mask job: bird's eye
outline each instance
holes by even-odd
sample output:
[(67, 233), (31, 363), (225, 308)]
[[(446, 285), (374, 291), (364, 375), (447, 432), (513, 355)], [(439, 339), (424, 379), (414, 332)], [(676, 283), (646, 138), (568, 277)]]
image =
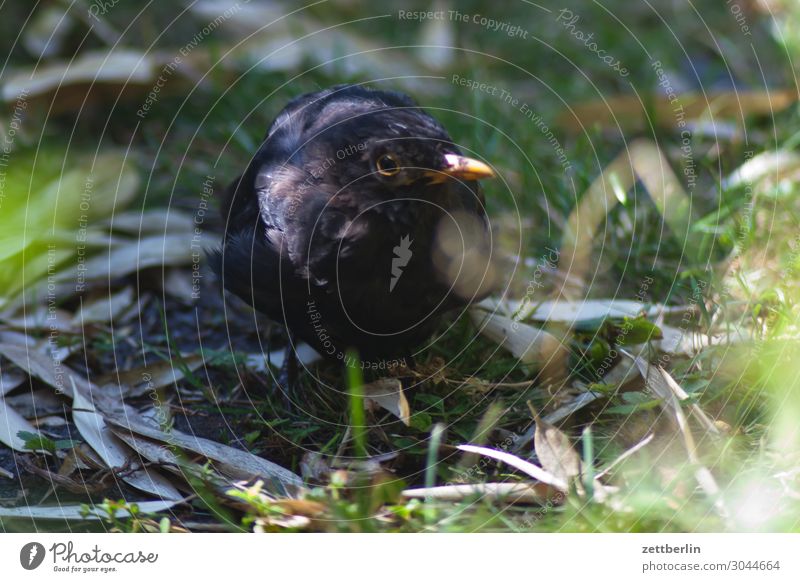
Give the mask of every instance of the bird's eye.
[(376, 168), (379, 173), (384, 176), (393, 176), (400, 172), (400, 165), (395, 157), (389, 154), (383, 154), (376, 160)]

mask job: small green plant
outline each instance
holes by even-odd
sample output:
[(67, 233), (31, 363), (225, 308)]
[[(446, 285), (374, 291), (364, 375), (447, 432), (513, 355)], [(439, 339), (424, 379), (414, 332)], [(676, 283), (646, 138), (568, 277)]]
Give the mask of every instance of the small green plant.
[(26, 431), (18, 431), (17, 436), (24, 441), (25, 448), (34, 451), (45, 451), (54, 454), (59, 450), (66, 450), (74, 448), (79, 442), (71, 439), (63, 439), (53, 440), (39, 433), (33, 433)]

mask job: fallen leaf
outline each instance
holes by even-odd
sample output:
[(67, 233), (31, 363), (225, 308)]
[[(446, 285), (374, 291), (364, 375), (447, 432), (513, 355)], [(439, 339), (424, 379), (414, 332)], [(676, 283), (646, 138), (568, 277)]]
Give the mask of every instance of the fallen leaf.
[[(86, 260), (82, 265), (85, 281), (100, 280), (104, 281), (125, 276), (143, 269), (159, 266), (174, 266), (191, 264), (196, 250), (192, 248), (191, 237), (187, 235), (176, 235), (170, 234), (165, 236), (150, 236), (112, 248), (106, 253), (101, 253)], [(55, 278), (55, 282), (68, 282), (74, 279), (75, 273), (67, 271), (62, 271)]]
[[(96, 507), (88, 507), (88, 513), (85, 505), (66, 505), (44, 506), (24, 505), (19, 507), (0, 507), (0, 517), (5, 518), (51, 519), (64, 520), (96, 520), (108, 518), (108, 513), (104, 509)], [(167, 510), (184, 501), (184, 499), (176, 500), (142, 501), (134, 502), (140, 513), (150, 514)], [(130, 512), (125, 509), (117, 509), (113, 515), (117, 518), (122, 519), (130, 516)]]
[(551, 424), (558, 423), (582, 408), (600, 398), (604, 397), (603, 394), (586, 390), (578, 395), (552, 412), (543, 417), (544, 421)]
[(0, 344), (0, 353), (26, 372), (55, 388), (57, 393), (73, 396), (71, 381), (82, 387), (89, 388), (90, 384), (61, 362), (31, 346), (21, 342), (13, 344), (3, 340)]
[[(430, 68), (425, 59), (416, 59), (411, 51), (384, 46), (370, 35), (359, 34), (354, 27), (332, 27), (316, 18), (307, 11), (294, 11), (289, 20), (284, 10), (269, 3), (238, 3), (233, 0), (206, 1), (192, 2), (190, 9), (202, 19), (214, 20), (224, 11), (228, 16), (224, 31), (230, 37), (231, 47), (222, 63), (224, 67), (248, 70), (254, 68), (271, 71), (294, 71), (305, 61), (313, 62), (321, 70), (338, 77), (385, 78), (390, 75), (396, 83), (408, 89), (429, 94), (438, 90), (438, 84), (430, 82), (429, 77), (419, 73)], [(196, 49), (188, 58), (203, 70), (219, 65), (217, 57), (208, 63), (208, 55)], [(388, 15), (362, 16), (360, 20), (385, 19)]]
[[(436, 18), (424, 20), (420, 24), (419, 40), (414, 44), (419, 54), (418, 58), (434, 70), (443, 71), (451, 68), (454, 60), (458, 55), (456, 35), (454, 21), (450, 19)], [(443, 14), (452, 7), (448, 2), (437, 0), (429, 9)]]
[[(705, 428), (707, 432), (718, 435), (719, 431), (715, 423), (702, 409), (698, 403), (690, 403), (690, 411)], [(679, 401), (686, 401), (689, 397), (685, 391), (666, 370), (660, 367), (660, 372), (668, 387)]]
[(557, 490), (543, 484), (511, 483), (478, 483), (474, 484), (459, 484), (402, 490), (402, 495), (407, 498), (426, 499), (453, 502), (459, 502), (477, 496), (494, 501), (502, 501), (512, 503), (522, 503), (545, 504), (561, 493)]
[(64, 310), (57, 308), (52, 308), (45, 305), (37, 306), (28, 306), (24, 313), (10, 316), (4, 315), (0, 315), (0, 319), (11, 328), (20, 330), (26, 333), (41, 331), (51, 332), (52, 331), (58, 331), (68, 333), (74, 333), (77, 329), (72, 322), (72, 317), (70, 313)]
[[(280, 368), (283, 364), (286, 352), (282, 349), (272, 350), (266, 357), (263, 353), (248, 354), (245, 360), (245, 367), (252, 372), (262, 374), (267, 372), (267, 360), (274, 368)], [(300, 341), (295, 347), (295, 353), (300, 365), (307, 366), (321, 359), (321, 355), (309, 345)]]
[(53, 58), (62, 50), (64, 42), (75, 24), (75, 20), (69, 14), (66, 7), (62, 5), (48, 5), (35, 12), (33, 16), (23, 28), (22, 33), (22, 43), (30, 54), (40, 61), (44, 59)]
[(39, 433), (35, 426), (28, 421), (8, 405), (4, 396), (0, 395), (0, 442), (13, 449), (22, 452), (30, 452), (30, 449), (26, 448), (24, 440), (18, 436), (18, 433), (25, 432), (38, 435)]
[(65, 405), (64, 400), (55, 394), (49, 389), (44, 388), (33, 390), (25, 390), (18, 394), (10, 396), (5, 396), (5, 400), (10, 406), (24, 417), (30, 420), (34, 420), (39, 417), (57, 414), (63, 414), (65, 410)]
[(161, 283), (161, 288), (164, 294), (176, 299), (187, 305), (191, 305), (196, 299), (198, 295), (198, 285), (195, 272), (191, 270), (176, 267), (167, 269)]
[(221, 491), (228, 489), (233, 483), (207, 468), (179, 457), (175, 452), (165, 445), (137, 435), (117, 427), (111, 427), (114, 434), (139, 454), (143, 458), (163, 469), (180, 476), (190, 484), (192, 479), (199, 479), (212, 485)]
[(73, 402), (73, 420), (83, 438), (98, 454), (110, 469), (115, 470), (125, 469), (120, 475), (121, 479), (133, 487), (156, 495), (163, 500), (179, 500), (183, 497), (166, 478), (155, 470), (142, 466), (136, 466), (135, 458), (137, 455), (109, 429), (102, 414), (98, 413), (93, 403), (82, 395), (82, 390), (75, 388)]
[[(675, 128), (675, 111), (682, 106), (685, 120), (709, 119), (714, 121), (724, 118), (737, 122), (751, 115), (774, 115), (797, 101), (797, 91), (790, 89), (773, 89), (769, 91), (733, 91), (710, 93), (681, 93), (674, 98), (663, 95), (647, 95), (644, 101), (640, 95), (624, 95), (608, 97), (572, 106), (558, 117), (558, 122), (569, 129), (582, 132), (587, 127), (598, 124), (619, 129), (651, 128), (652, 122), (667, 128)], [(715, 131), (715, 136), (721, 132)]]
[(87, 324), (94, 323), (103, 323), (112, 321), (116, 319), (134, 303), (134, 294), (132, 286), (127, 286), (120, 291), (111, 295), (105, 294), (88, 302), (82, 302), (79, 310), (75, 314), (72, 319), (73, 326), (80, 328)]
[(545, 421), (536, 415), (535, 420), (534, 447), (538, 458), (542, 465), (542, 468), (562, 481), (568, 483), (581, 474), (581, 461), (579, 455), (573, 448), (568, 436), (553, 425)]
[(565, 300), (550, 300), (533, 303), (529, 301), (501, 300), (487, 298), (475, 306), (488, 311), (498, 311), (519, 321), (529, 320), (577, 324), (605, 318), (615, 318), (636, 317), (643, 314), (652, 318), (668, 314), (684, 312), (693, 308), (682, 306), (668, 306), (661, 304), (646, 304), (636, 300), (614, 299), (588, 299), (575, 301)]
[[(579, 394), (574, 398), (543, 418), (545, 421), (552, 424), (560, 422), (575, 412), (599, 398), (603, 397), (602, 394), (589, 391), (586, 391)], [(515, 441), (513, 451), (518, 453), (534, 439), (537, 424), (534, 422), (528, 430)]]
[(475, 453), (501, 461), (523, 472), (529, 476), (545, 484), (550, 485), (563, 492), (568, 491), (568, 485), (566, 481), (550, 473), (537, 465), (506, 452), (488, 448), (469, 445), (458, 445), (457, 449), (467, 452)]
[(4, 396), (12, 391), (23, 383), (26, 377), (25, 375), (11, 372), (12, 373), (0, 373), (0, 396)]
[(632, 358), (640, 374), (645, 380), (645, 385), (649, 390), (659, 401), (662, 407), (668, 412), (670, 417), (683, 436), (685, 445), (690, 458), (694, 462), (696, 458), (695, 442), (687, 421), (677, 397), (667, 383), (659, 366), (652, 365), (641, 356), (633, 356), (624, 350), (620, 351)]
[(2, 98), (8, 102), (14, 101), (23, 96), (27, 99), (33, 96), (42, 95), (58, 90), (65, 86), (76, 84), (112, 83), (123, 85), (151, 83), (155, 73), (156, 63), (150, 56), (136, 51), (122, 48), (111, 51), (86, 52), (72, 60), (58, 63), (51, 63), (35, 68), (32, 72), (27, 70), (10, 76), (5, 80), (2, 90)]
[(193, 371), (201, 367), (205, 360), (200, 354), (188, 354), (180, 356), (181, 367), (174, 361), (159, 360), (146, 366), (110, 373), (95, 379), (95, 384), (106, 391), (108, 387), (114, 387), (114, 393), (128, 398), (141, 396), (153, 390), (174, 385), (185, 377), (186, 370)]
[(398, 378), (382, 378), (376, 381), (363, 385), (364, 402), (365, 408), (376, 405), (390, 412), (408, 426), (410, 421), (410, 410), (408, 402), (403, 392), (402, 384)]
[(748, 185), (753, 185), (765, 181), (772, 185), (776, 185), (785, 179), (790, 177), (794, 178), (800, 170), (800, 154), (787, 150), (780, 149), (776, 150), (768, 150), (755, 156), (748, 160), (722, 182), (722, 190), (728, 190)]
[(674, 355), (693, 356), (699, 353), (703, 348), (714, 345), (724, 345), (752, 341), (752, 335), (744, 329), (733, 329), (727, 333), (710, 336), (696, 331), (677, 328), (667, 325), (659, 325), (663, 335), (662, 339), (652, 343), (659, 351)]
[(472, 320), (479, 327), (480, 332), (507, 350), (524, 363), (542, 366), (563, 360), (568, 354), (568, 350), (559, 339), (546, 331), (501, 315), (490, 313), (474, 308), (470, 313)]
[(134, 414), (126, 414), (119, 418), (107, 417), (106, 421), (119, 429), (131, 431), (143, 436), (202, 455), (216, 462), (218, 470), (235, 479), (249, 480), (255, 477), (266, 479), (269, 483), (278, 484), (280, 489), (287, 488), (301, 488), (303, 484), (302, 479), (292, 472), (274, 463), (245, 451), (206, 439), (186, 434), (174, 429), (167, 433), (153, 426)]
[(281, 508), (289, 515), (300, 515), (310, 517), (315, 517), (324, 513), (328, 509), (325, 504), (306, 499), (278, 499), (272, 503)]

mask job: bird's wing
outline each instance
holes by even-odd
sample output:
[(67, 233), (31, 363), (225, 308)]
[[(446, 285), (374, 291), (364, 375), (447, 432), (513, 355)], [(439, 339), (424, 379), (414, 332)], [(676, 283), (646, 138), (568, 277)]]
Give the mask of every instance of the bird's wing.
[[(232, 232), (225, 240), (221, 248), (210, 252), (208, 257), (211, 267), (220, 279), (225, 288), (258, 310), (266, 314), (275, 321), (283, 321), (288, 315), (285, 311), (285, 305), (294, 305), (292, 300), (307, 293), (307, 283), (298, 277), (292, 265), (282, 257), (278, 248), (254, 229)], [(290, 298), (288, 302), (283, 298)]]

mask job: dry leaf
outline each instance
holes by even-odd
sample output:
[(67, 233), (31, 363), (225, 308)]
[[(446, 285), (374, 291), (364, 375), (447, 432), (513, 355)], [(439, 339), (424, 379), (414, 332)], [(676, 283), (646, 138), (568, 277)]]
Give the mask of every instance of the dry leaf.
[(459, 502), (477, 495), (493, 501), (502, 501), (512, 503), (523, 503), (546, 504), (550, 499), (559, 494), (557, 490), (540, 483), (535, 484), (521, 483), (479, 483), (475, 484), (459, 484), (425, 488), (408, 489), (403, 491), (402, 495), (407, 498), (417, 498), (453, 502)]
[[(25, 518), (37, 520), (42, 519), (71, 520), (95, 520), (107, 518), (108, 514), (104, 509), (89, 506), (88, 512), (84, 516), (86, 505), (72, 505), (40, 506), (24, 505), (19, 507), (0, 507), (0, 518)], [(155, 513), (167, 510), (185, 500), (179, 499), (177, 500), (143, 501), (136, 502), (140, 513)], [(118, 509), (115, 513), (115, 517), (122, 519), (130, 516), (130, 512), (124, 509)]]
[[(283, 364), (285, 353), (284, 349), (279, 349), (269, 352), (267, 357), (262, 353), (249, 354), (245, 360), (245, 367), (250, 371), (255, 373), (262, 374), (267, 372), (267, 359), (274, 368), (280, 368)], [(320, 354), (315, 351), (310, 345), (301, 342), (295, 345), (295, 353), (299, 363), (303, 366), (307, 366), (321, 359)]]
[(287, 515), (298, 515), (310, 517), (316, 517), (326, 512), (327, 508), (325, 504), (306, 499), (280, 499), (274, 501), (273, 504), (283, 509)]
[(4, 330), (0, 330), (0, 344), (4, 344), (24, 346), (31, 348), (35, 348), (38, 344), (36, 339), (18, 331)]
[(15, 395), (5, 397), (6, 402), (16, 411), (26, 418), (35, 420), (38, 417), (56, 414), (63, 414), (65, 410), (65, 402), (51, 390), (45, 388), (32, 391), (29, 389)]
[[(603, 397), (603, 394), (586, 391), (579, 394), (571, 400), (558, 408), (544, 417), (545, 422), (553, 424), (563, 420), (575, 412), (599, 398)], [(513, 451), (518, 453), (534, 439), (537, 424), (534, 422), (532, 426), (521, 436), (515, 442)]]
[(82, 395), (82, 390), (75, 388), (73, 402), (73, 420), (83, 438), (99, 455), (110, 469), (117, 470), (126, 469), (119, 477), (130, 485), (140, 490), (154, 494), (161, 499), (174, 501), (182, 499), (181, 495), (165, 477), (156, 471), (147, 467), (139, 466), (128, 470), (134, 458), (138, 456), (109, 429), (103, 417), (96, 409), (93, 403)]
[(58, 331), (68, 333), (75, 333), (77, 329), (72, 322), (72, 315), (67, 311), (57, 308), (50, 308), (45, 305), (34, 307), (28, 306), (24, 313), (9, 316), (7, 315), (0, 316), (0, 319), (11, 328), (21, 330), (26, 333), (32, 332), (43, 331), (49, 332), (54, 331)]
[[(436, 18), (422, 21), (420, 27), (419, 40), (415, 45), (419, 54), (419, 60), (423, 61), (431, 68), (438, 71), (443, 71), (450, 68), (458, 52), (456, 48), (457, 44), (454, 23), (451, 19)], [(452, 6), (447, 2), (439, 0), (431, 5), (430, 10), (444, 14)]]
[(198, 284), (195, 271), (176, 267), (167, 269), (161, 282), (161, 286), (163, 293), (182, 302), (183, 304), (190, 305), (194, 303), (198, 296)]
[[(143, 269), (159, 266), (174, 266), (191, 264), (194, 250), (189, 235), (170, 235), (163, 236), (153, 236), (140, 239), (134, 242), (127, 242), (119, 246), (111, 248), (108, 253), (101, 253), (86, 260), (83, 265), (86, 281), (100, 280), (104, 281), (125, 276)], [(70, 272), (62, 272), (54, 279), (58, 282), (64, 282), (71, 281), (76, 274)]]
[(103, 323), (115, 320), (125, 311), (130, 308), (134, 301), (134, 294), (132, 286), (128, 286), (118, 292), (110, 295), (103, 295), (98, 298), (91, 301), (82, 302), (79, 311), (72, 317), (72, 324), (76, 327), (82, 327), (89, 323)]
[(608, 317), (614, 318), (635, 317), (644, 314), (650, 317), (657, 317), (666, 314), (686, 311), (687, 307), (673, 306), (667, 306), (660, 304), (646, 304), (635, 300), (613, 299), (587, 299), (578, 301), (560, 300), (551, 300), (534, 303), (509, 300), (499, 302), (493, 299), (481, 301), (477, 306), (490, 311), (502, 310), (510, 316), (519, 321), (529, 320), (576, 324)]
[(749, 159), (727, 178), (723, 181), (722, 188), (728, 190), (743, 186), (757, 184), (764, 180), (773, 185), (777, 184), (787, 178), (796, 178), (797, 173), (800, 169), (800, 154), (792, 151), (782, 150), (768, 150)]
[(112, 387), (115, 393), (127, 398), (140, 396), (150, 391), (173, 385), (185, 377), (184, 365), (190, 371), (194, 371), (203, 365), (204, 359), (200, 354), (187, 354), (181, 356), (182, 367), (171, 361), (159, 360), (149, 365), (108, 374), (96, 379), (95, 383), (108, 393), (108, 387)]
[(544, 469), (562, 481), (568, 483), (573, 479), (579, 476), (581, 472), (581, 461), (579, 456), (573, 448), (568, 436), (553, 425), (543, 420), (536, 415), (535, 421), (534, 445), (536, 454)]
[(622, 349), (623, 354), (627, 355), (633, 359), (649, 390), (660, 402), (662, 407), (668, 412), (671, 419), (677, 426), (683, 436), (686, 449), (692, 462), (696, 461), (696, 452), (694, 439), (687, 421), (679, 402), (673, 391), (669, 386), (661, 372), (661, 368), (651, 364), (641, 356), (632, 356)]
[(398, 418), (407, 426), (409, 426), (410, 411), (408, 402), (403, 392), (402, 384), (398, 378), (382, 378), (363, 386), (364, 402), (365, 408), (376, 405), (388, 411)]
[[(695, 441), (680, 403), (682, 401), (688, 399), (688, 395), (677, 383), (668, 372), (659, 366), (652, 365), (640, 356), (635, 356), (634, 361), (647, 386), (660, 401), (663, 407), (668, 411), (683, 435), (686, 448), (692, 462), (697, 462)], [(690, 410), (711, 434), (720, 434), (713, 420), (707, 416), (698, 404), (692, 402)], [(623, 350), (626, 355), (631, 356)]]
[(283, 487), (300, 488), (303, 484), (301, 478), (285, 468), (248, 452), (206, 439), (186, 434), (174, 429), (166, 433), (143, 420), (137, 415), (128, 413), (118, 418), (109, 415), (106, 420), (118, 429), (132, 431), (143, 436), (202, 455), (216, 462), (218, 470), (235, 479), (249, 480), (255, 477), (265, 478), (270, 484), (276, 482)]
[(135, 451), (143, 458), (152, 463), (164, 469), (169, 470), (174, 472), (181, 465), (181, 461), (170, 448), (160, 443), (134, 434), (129, 431), (123, 430), (113, 425), (108, 427), (116, 436)]
[[(586, 127), (599, 124), (618, 129), (650, 128), (652, 121), (668, 128), (675, 127), (675, 110), (679, 107), (683, 108), (686, 120), (706, 119), (715, 120), (725, 118), (735, 121), (740, 121), (750, 115), (772, 115), (786, 108), (797, 101), (797, 91), (789, 89), (783, 90), (775, 89), (768, 92), (749, 92), (735, 91), (712, 93), (684, 93), (676, 96), (677, 102), (664, 95), (650, 95), (644, 102), (639, 95), (624, 95), (601, 99), (572, 106), (558, 117), (559, 123), (573, 130), (584, 132)], [(721, 133), (715, 130), (715, 135)]]
[(31, 419), (31, 423), (38, 428), (44, 427), (47, 428), (61, 427), (69, 424), (67, 420), (62, 416), (55, 416), (37, 415), (35, 418)]
[(220, 491), (225, 491), (232, 485), (231, 481), (212, 471), (208, 468), (178, 457), (168, 446), (134, 434), (129, 431), (120, 429), (112, 426), (111, 431), (145, 459), (170, 472), (179, 475), (187, 481), (191, 478), (197, 478), (214, 486)]
[[(690, 410), (700, 423), (706, 428), (707, 432), (717, 435), (719, 434), (719, 430), (713, 420), (705, 414), (705, 413), (697, 402), (690, 404)], [(687, 400), (689, 396), (667, 371), (660, 367), (661, 374), (669, 388), (679, 401)]]
[(15, 344), (11, 344), (6, 341), (0, 341), (0, 353), (29, 374), (43, 381), (56, 389), (58, 393), (62, 393), (68, 396), (73, 396), (71, 382), (74, 381), (76, 385), (89, 389), (90, 385), (86, 380), (81, 378), (72, 370), (54, 358), (21, 341)]
[(605, 396), (600, 393), (592, 392), (588, 390), (579, 394), (572, 399), (544, 417), (544, 421), (548, 423), (555, 423), (560, 422), (580, 409), (600, 398)]
[[(224, 30), (232, 41), (232, 48), (223, 61), (223, 66), (229, 67), (238, 63), (240, 68), (256, 67), (264, 70), (293, 71), (305, 60), (315, 63), (321, 70), (339, 77), (384, 78), (391, 77), (395, 84), (400, 84), (413, 91), (429, 93), (437, 90), (437, 85), (419, 72), (430, 68), (426, 60), (414, 58), (408, 50), (389, 49), (371, 36), (358, 34), (354, 27), (334, 29), (304, 11), (294, 11), (290, 20), (286, 18), (286, 12), (276, 4), (260, 2), (241, 3), (229, 0), (191, 2), (189, 8), (202, 19), (214, 20), (224, 11), (228, 16)], [(208, 62), (208, 55), (195, 49), (189, 59), (205, 71), (217, 61)]]
[(568, 355), (568, 351), (558, 338), (545, 331), (507, 317), (487, 312), (477, 309), (472, 309), (470, 314), (474, 323), (480, 328), (480, 332), (497, 343), (525, 363), (541, 366), (559, 362)]
[(568, 488), (567, 482), (532, 463), (506, 452), (488, 448), (469, 445), (458, 445), (458, 449), (466, 452), (475, 453), (501, 461), (525, 473), (531, 477), (543, 483), (550, 485), (563, 492), (566, 492)]
[(43, 6), (33, 14), (33, 16), (22, 29), (22, 43), (30, 54), (38, 60), (53, 58), (62, 50), (64, 42), (72, 29), (75, 22), (64, 5), (50, 4), (52, 5)]
[(11, 372), (12, 373), (0, 373), (0, 396), (3, 396), (9, 393), (23, 383), (26, 377), (25, 375)]
[(663, 338), (652, 343), (658, 350), (669, 354), (685, 356), (693, 356), (699, 353), (702, 349), (711, 345), (724, 345), (752, 341), (752, 335), (744, 329), (734, 329), (727, 333), (712, 336), (691, 330), (686, 330), (663, 324), (659, 324)]
[(113, 51), (87, 52), (70, 61), (61, 63), (53, 63), (38, 67), (32, 71), (24, 71), (11, 76), (5, 80), (2, 90), (2, 98), (9, 103), (23, 96), (27, 99), (33, 96), (46, 94), (72, 84), (114, 83), (123, 85), (136, 84), (149, 84), (153, 81), (156, 64), (152, 58), (145, 54), (127, 49), (118, 49)]
[(23, 431), (38, 435), (39, 433), (35, 426), (28, 421), (8, 405), (4, 396), (0, 396), (0, 442), (15, 450), (22, 452), (31, 452), (25, 446), (25, 441), (18, 436), (19, 431)]

